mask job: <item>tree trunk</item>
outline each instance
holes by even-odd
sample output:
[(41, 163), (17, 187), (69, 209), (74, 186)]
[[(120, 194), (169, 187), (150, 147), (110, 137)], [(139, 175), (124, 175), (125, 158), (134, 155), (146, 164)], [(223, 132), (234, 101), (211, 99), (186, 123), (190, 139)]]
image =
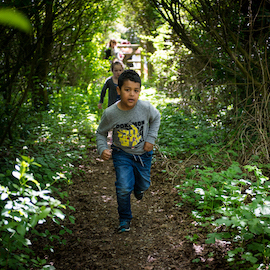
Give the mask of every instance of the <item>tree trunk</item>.
[(33, 66), (36, 66), (33, 78), (30, 78), (29, 82), (30, 82), (32, 90), (32, 100), (33, 104), (36, 109), (45, 109), (49, 103), (47, 90), (45, 85), (48, 73), (51, 53), (53, 41), (53, 28), (52, 30), (53, 22), (53, 1), (49, 1), (51, 2), (46, 2), (45, 11), (45, 19), (40, 36), (41, 37), (40, 41), (37, 45), (36, 56), (34, 60)]

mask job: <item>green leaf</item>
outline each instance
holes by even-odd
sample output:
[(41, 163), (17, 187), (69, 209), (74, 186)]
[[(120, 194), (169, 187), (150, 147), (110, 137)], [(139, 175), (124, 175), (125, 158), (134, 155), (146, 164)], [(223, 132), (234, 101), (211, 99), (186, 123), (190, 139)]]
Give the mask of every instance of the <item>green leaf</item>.
[(260, 219), (256, 218), (252, 220), (251, 220), (248, 222), (249, 226), (249, 230), (251, 233), (258, 234), (258, 235), (262, 233), (263, 233), (263, 231), (260, 221)]
[(225, 232), (221, 233), (211, 233), (207, 235), (209, 238), (205, 240), (205, 243), (209, 244), (214, 243), (215, 243), (216, 238), (217, 239), (220, 240), (230, 238), (231, 236), (232, 235), (228, 232)]
[(34, 162), (31, 164), (39, 167), (42, 167), (42, 165), (36, 162)]
[(231, 234), (228, 232), (224, 232), (220, 233), (220, 234), (222, 238), (223, 239), (227, 239), (231, 237)]
[(69, 216), (69, 219), (72, 224), (75, 224), (75, 217), (73, 216)]
[(217, 239), (221, 240), (222, 239), (220, 235), (217, 233), (211, 233), (207, 235), (209, 238), (205, 240), (205, 243), (209, 244), (214, 243), (215, 243), (216, 238)]
[(46, 208), (43, 210), (42, 211), (39, 215), (38, 218), (39, 220), (42, 219), (46, 218), (50, 212), (51, 210), (51, 208)]
[(250, 172), (256, 169), (256, 167), (255, 166), (247, 165), (243, 167), (248, 170)]
[(62, 230), (59, 231), (60, 236), (61, 235), (65, 234), (66, 231), (62, 229)]
[(243, 236), (244, 240), (248, 240), (254, 238), (254, 234), (250, 233), (245, 233)]
[(72, 206), (68, 206), (71, 210), (76, 211), (76, 209)]
[(248, 249), (250, 250), (264, 252), (265, 247), (264, 244), (255, 242), (250, 243), (252, 244), (248, 244)]
[(251, 254), (253, 253), (247, 252), (241, 256), (248, 261), (249, 261), (254, 264), (259, 260)]
[(72, 230), (71, 230), (67, 228), (66, 227), (66, 232), (70, 234), (72, 234)]
[(11, 27), (17, 28), (27, 33), (30, 33), (32, 29), (30, 22), (24, 14), (14, 9), (8, 8), (4, 8), (0, 9), (0, 24), (2, 24), (7, 25)]
[(61, 210), (57, 209), (53, 209), (52, 212), (52, 214), (56, 216), (62, 220), (64, 220), (65, 216)]
[(245, 210), (242, 211), (243, 216), (250, 220), (254, 218), (253, 214), (249, 211)]
[(227, 217), (222, 217), (222, 218), (215, 220), (215, 224), (216, 223), (220, 225), (224, 225), (228, 227), (232, 225), (233, 222)]
[(34, 228), (36, 225), (39, 219), (39, 216), (36, 214), (32, 216), (30, 222), (31, 227)]
[(33, 182), (40, 190), (40, 184), (37, 180), (33, 179), (29, 179), (29, 181)]
[(26, 232), (26, 227), (21, 224), (17, 226), (17, 231), (20, 235), (24, 236)]

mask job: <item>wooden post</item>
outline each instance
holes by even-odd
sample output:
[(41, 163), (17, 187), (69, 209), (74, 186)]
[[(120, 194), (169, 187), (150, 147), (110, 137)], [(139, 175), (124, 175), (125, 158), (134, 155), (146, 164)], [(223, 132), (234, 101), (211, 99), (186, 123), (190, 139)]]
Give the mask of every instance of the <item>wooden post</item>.
[[(151, 41), (147, 41), (146, 44), (147, 57), (149, 57), (149, 53), (152, 54), (155, 52), (155, 47), (154, 49), (153, 42)], [(153, 77), (154, 68), (152, 64), (153, 63), (148, 62), (148, 80), (151, 80)]]
[(140, 68), (141, 74), (141, 79), (144, 79), (144, 57), (143, 53), (140, 54), (141, 58)]
[[(136, 70), (140, 73), (141, 73), (141, 77), (143, 74), (142, 65), (141, 61), (137, 60), (130, 60), (128, 59), (134, 55), (142, 55), (135, 52), (139, 48), (140, 44), (121, 44), (117, 47), (121, 49), (125, 56), (124, 60), (123, 61), (126, 66), (129, 63), (133, 63), (133, 66), (129, 68)], [(134, 67), (134, 64), (136, 64), (137, 63), (141, 65), (137, 68)]]

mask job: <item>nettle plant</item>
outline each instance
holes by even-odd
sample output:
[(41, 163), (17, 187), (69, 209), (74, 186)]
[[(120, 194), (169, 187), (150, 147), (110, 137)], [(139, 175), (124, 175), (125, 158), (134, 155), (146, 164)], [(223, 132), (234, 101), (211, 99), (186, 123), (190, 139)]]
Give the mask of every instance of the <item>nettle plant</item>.
[(233, 265), (240, 267), (245, 264), (245, 269), (266, 269), (270, 262), (270, 198), (269, 194), (270, 182), (268, 177), (264, 176), (261, 170), (254, 166), (243, 166), (249, 173), (253, 172), (255, 177), (255, 181), (251, 176), (249, 180), (246, 173), (244, 173), (239, 164), (235, 162), (226, 171), (214, 172), (212, 168), (206, 168), (203, 170), (193, 170), (189, 173), (189, 177), (183, 185), (178, 185), (179, 193), (183, 199), (193, 204), (196, 209), (192, 214), (201, 225), (206, 226), (210, 224), (215, 227), (214, 233), (209, 233), (206, 243), (215, 243), (216, 239), (229, 241), (232, 245), (232, 250), (227, 252), (227, 261)]
[[(22, 160), (17, 159), (17, 164), (12, 174), (15, 178), (9, 179), (4, 175), (0, 173), (0, 178), (8, 184), (6, 186), (0, 185), (0, 204), (1, 208), (0, 225), (1, 238), (0, 239), (0, 263), (1, 269), (29, 269), (29, 267), (39, 267), (45, 264), (46, 260), (38, 258), (34, 258), (34, 252), (30, 249), (31, 242), (27, 237), (30, 231), (34, 231), (35, 225), (44, 223), (49, 218), (60, 225), (61, 220), (64, 220), (65, 216), (61, 210), (67, 208), (60, 201), (50, 196), (51, 191), (48, 183), (45, 189), (41, 189), (40, 184), (30, 172), (30, 165), (41, 166), (35, 162), (33, 158), (22, 156)], [(49, 265), (43, 269), (52, 269)], [(65, 177), (63, 176), (57, 176), (55, 180), (60, 177)]]

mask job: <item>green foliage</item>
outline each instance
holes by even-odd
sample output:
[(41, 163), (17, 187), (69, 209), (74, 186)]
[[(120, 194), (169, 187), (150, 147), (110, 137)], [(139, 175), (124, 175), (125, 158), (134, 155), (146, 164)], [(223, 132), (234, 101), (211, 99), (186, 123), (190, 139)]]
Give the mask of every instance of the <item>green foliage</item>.
[[(103, 44), (101, 41), (102, 36), (100, 33), (96, 33), (93, 37), (89, 37), (82, 44), (78, 45), (78, 51), (66, 60), (70, 62), (64, 71), (65, 76), (63, 78), (67, 81), (70, 86), (79, 87), (82, 89), (86, 90), (89, 84), (96, 84), (100, 82), (101, 78), (103, 79), (104, 76), (110, 76), (107, 74), (110, 69), (110, 61), (103, 59)], [(50, 77), (56, 77), (57, 79), (58, 75), (57, 73), (52, 76), (52, 73)]]
[[(43, 1), (10, 1), (1, 3), (1, 7), (12, 7), (22, 11), (28, 17), (33, 28), (29, 35), (20, 31), (14, 31), (9, 27), (1, 25), (0, 50), (3, 59), (0, 63), (0, 71), (2, 75), (0, 79), (1, 90), (0, 95), (0, 122), (2, 129), (0, 136), (0, 147), (10, 139), (15, 143), (25, 135), (21, 131), (21, 127), (35, 111), (47, 109), (51, 101), (49, 97), (54, 89), (61, 90), (63, 85), (78, 86), (86, 90), (89, 83), (98, 84), (101, 76), (105, 76), (104, 70), (109, 70), (109, 62), (100, 59), (102, 47), (105, 43), (104, 39), (111, 23), (119, 16), (118, 12), (121, 6), (118, 0), (112, 1), (73, 1), (61, 4), (51, 1), (42, 2)], [(14, 21), (10, 15), (12, 22), (16, 24), (16, 16)]]
[[(233, 191), (238, 189), (237, 183), (241, 180), (238, 180), (244, 177), (238, 163), (234, 163), (225, 171), (215, 172), (213, 168), (209, 167), (205, 167), (204, 169), (192, 169), (187, 175), (187, 177), (183, 184), (176, 186), (179, 190), (179, 195), (184, 199), (190, 203), (195, 205), (200, 210), (200, 214), (207, 216), (211, 215), (215, 209), (220, 207), (228, 194)], [(232, 181), (232, 179), (237, 179), (232, 184), (228, 183), (229, 180)], [(238, 202), (238, 198), (234, 198), (236, 204), (237, 202), (241, 203), (243, 201)]]
[(7, 25), (11, 27), (17, 28), (27, 33), (30, 33), (32, 29), (32, 27), (29, 20), (20, 12), (14, 9), (7, 8), (4, 8), (0, 9), (0, 24)]
[(36, 180), (29, 166), (41, 166), (31, 158), (22, 155), (21, 160), (17, 159), (17, 165), (12, 173), (13, 177), (2, 174), (0, 176), (2, 183), (6, 183), (6, 186), (2, 185), (0, 187), (1, 208), (0, 225), (1, 236), (0, 240), (1, 244), (0, 251), (0, 266), (6, 269), (28, 269), (34, 266), (39, 267), (45, 264), (47, 260), (42, 260), (38, 258), (33, 259), (34, 254), (30, 247), (31, 243), (27, 236), (38, 224), (43, 224), (49, 218), (58, 224), (66, 217), (61, 210), (67, 208), (61, 202), (50, 195), (51, 191), (51, 187), (48, 183), (45, 188), (41, 189), (41, 184)]
[[(239, 128), (235, 136), (243, 143), (242, 147), (241, 158), (246, 160), (259, 151), (259, 155), (263, 162), (269, 162), (269, 144), (265, 143), (269, 138), (268, 114), (269, 110), (268, 89), (269, 74), (268, 70), (269, 54), (268, 38), (269, 34), (269, 26), (268, 17), (270, 6), (264, 1), (210, 1), (200, 0), (190, 1), (182, 0), (176, 1), (170, 0), (166, 1), (154, 0), (150, 2), (170, 26), (166, 31), (158, 33), (156, 39), (161, 39), (164, 48), (153, 55), (153, 60), (158, 59), (155, 63), (157, 67), (159, 88), (173, 96), (182, 98), (184, 104), (198, 113), (216, 116), (231, 107), (230, 112), (223, 121), (223, 126)], [(255, 119), (261, 119), (260, 125), (257, 125)]]
[[(210, 229), (206, 243), (211, 244), (218, 240), (222, 240), (231, 245), (231, 249), (227, 253), (227, 259), (230, 264), (238, 269), (265, 269), (269, 263), (270, 231), (270, 216), (269, 208), (270, 204), (269, 189), (270, 182), (259, 167), (269, 171), (269, 165), (259, 163), (259, 157), (255, 154), (249, 164), (257, 163), (258, 167), (251, 165), (242, 166), (237, 161), (239, 157), (240, 143), (236, 141), (230, 141), (230, 136), (220, 121), (201, 116), (198, 112), (194, 113), (182, 109), (175, 103), (159, 106), (162, 116), (158, 142), (159, 148), (166, 158), (174, 159), (178, 172), (163, 171), (172, 176), (175, 181), (179, 181), (178, 189), (181, 200), (178, 204), (179, 208), (188, 203), (193, 210), (192, 214), (198, 225)], [(190, 158), (194, 157), (195, 162), (188, 166), (182, 168), (181, 163)], [(197, 234), (185, 236), (192, 242), (197, 242)], [(200, 261), (195, 259), (194, 263)]]
[[(65, 223), (75, 223), (75, 218), (69, 213), (75, 210), (73, 206), (69, 204), (68, 197), (69, 187), (72, 183), (71, 179), (75, 174), (82, 173), (84, 164), (90, 162), (87, 153), (95, 143), (94, 137), (97, 121), (96, 109), (100, 91), (100, 84), (96, 83), (88, 90), (77, 87), (65, 87), (60, 91), (52, 91), (50, 111), (42, 112), (33, 112), (31, 117), (27, 119), (25, 135), (18, 143), (1, 148), (0, 162), (1, 172), (1, 189), (2, 195), (1, 208), (4, 208), (6, 204), (4, 200), (13, 202), (17, 210), (16, 216), (20, 216), (20, 211), (25, 214), (21, 218), (22, 226), (18, 227), (19, 223), (13, 226), (16, 234), (10, 238), (6, 231), (5, 245), (9, 245), (8, 238), (12, 240), (19, 236), (26, 244), (11, 244), (14, 248), (9, 253), (10, 260), (0, 262), (11, 264), (17, 260), (17, 265), (22, 264), (21, 269), (29, 269), (36, 264), (40, 263), (37, 267), (41, 268), (41, 264), (40, 259), (35, 257), (31, 249), (29, 238), (33, 241), (45, 236), (49, 243), (43, 248), (54, 253), (54, 241), (64, 245), (63, 234), (72, 232), (62, 225), (63, 214), (67, 215)], [(59, 225), (59, 232), (55, 233), (42, 229), (43, 216)], [(55, 206), (51, 204), (59, 201), (54, 199), (55, 195), (65, 203)], [(11, 217), (4, 222), (11, 226), (15, 224)], [(13, 162), (18, 155), (24, 156), (22, 161)], [(13, 175), (18, 177), (18, 183), (15, 189)], [(63, 212), (59, 212), (63, 204), (66, 208)], [(19, 194), (18, 188), (23, 194), (16, 196), (12, 194)], [(38, 204), (32, 203), (35, 197)], [(28, 166), (36, 164), (31, 167), (31, 172)], [(15, 165), (16, 171), (12, 173)], [(37, 220), (38, 226), (34, 226)], [(4, 198), (9, 194), (9, 198)], [(49, 269), (47, 265), (44, 269)]]
[(196, 234), (195, 234), (192, 236), (189, 235), (185, 237), (187, 239), (191, 241), (192, 242), (196, 243), (196, 240), (200, 237)]
[(194, 154), (200, 155), (205, 152), (210, 156), (215, 155), (219, 151), (221, 142), (223, 142), (224, 135), (224, 131), (222, 128), (213, 126), (209, 119), (195, 113), (189, 113), (183, 110), (180, 110), (178, 106), (172, 103), (161, 109), (162, 113), (159, 134), (158, 143), (162, 152), (172, 158), (187, 156)]
[(122, 18), (120, 18), (125, 27), (127, 27), (128, 31), (122, 35), (132, 43), (137, 43), (136, 37), (137, 38), (136, 34), (141, 36), (142, 35), (147, 35), (154, 34), (158, 26), (162, 24), (161, 17), (157, 11), (154, 8), (149, 1), (145, 0), (124, 0), (121, 8)]
[[(187, 176), (186, 180), (181, 184), (177, 186), (180, 195), (182, 199), (192, 204), (195, 209), (192, 213), (194, 218), (204, 226), (211, 224), (218, 229), (222, 227), (221, 232), (209, 233), (206, 243), (214, 243), (217, 239), (230, 241), (234, 244), (235, 248), (229, 251), (227, 257), (228, 261), (234, 265), (240, 265), (250, 263), (250, 269), (255, 269), (269, 263), (270, 230), (270, 213), (269, 209), (270, 203), (269, 191), (270, 182), (268, 178), (262, 174), (262, 171), (256, 167), (248, 165), (243, 168), (237, 163), (234, 162), (228, 169), (216, 173), (213, 168), (207, 167), (203, 169), (193, 169)], [(254, 172), (255, 178), (250, 174)]]
[[(184, 44), (189, 51), (186, 55), (190, 54), (191, 57), (184, 57), (188, 60), (184, 63), (177, 56), (175, 60), (179, 63), (178, 78), (186, 87), (178, 89), (185, 91), (190, 87), (190, 91), (194, 90), (198, 94), (203, 95), (205, 88), (220, 85), (221, 95), (215, 95), (214, 90), (209, 96), (216, 97), (218, 101), (227, 106), (231, 104), (230, 101), (238, 96), (240, 103), (245, 95), (243, 91), (253, 91), (247, 84), (251, 80), (264, 82), (265, 69), (260, 65), (265, 65), (262, 55), (266, 53), (267, 60), (267, 40), (266, 36), (269, 31), (269, 26), (268, 21), (262, 18), (269, 12), (269, 6), (263, 6), (258, 2), (252, 2), (247, 9), (247, 2), (237, 1), (230, 2), (224, 1), (218, 3), (211, 1), (206, 5), (205, 0), (187, 1), (165, 1), (154, 0), (150, 2), (162, 16), (165, 21), (169, 24), (177, 38), (175, 36), (175, 43)], [(265, 27), (264, 31), (256, 32), (263, 26)], [(232, 83), (233, 87), (228, 86), (228, 82)], [(201, 87), (194, 88), (195, 85), (201, 85)], [(261, 14), (257, 17), (253, 14)], [(264, 91), (261, 87), (258, 91)], [(243, 83), (246, 83), (245, 87), (243, 87)]]
[[(175, 51), (177, 44), (173, 43), (171, 39), (172, 31), (166, 23), (157, 28), (154, 36), (146, 37), (152, 41), (155, 49), (149, 60), (154, 66), (154, 73), (155, 83), (159, 90), (167, 94), (171, 94), (172, 89), (171, 85), (177, 78), (176, 74), (179, 67), (175, 58)], [(182, 54), (186, 53), (187, 50), (183, 48), (182, 52), (177, 52), (178, 58)], [(167, 67), (170, 66), (170, 68)]]
[[(1, 158), (1, 171), (4, 172), (12, 171), (11, 167), (15, 165), (12, 160), (15, 160), (18, 154), (28, 155), (34, 157), (37, 162), (43, 166), (40, 168), (33, 168), (38, 181), (48, 183), (53, 183), (55, 172), (63, 173), (70, 180), (72, 173), (76, 173), (74, 170), (74, 163), (83, 162), (86, 157), (87, 148), (94, 144), (94, 133), (97, 123), (97, 118), (101, 115), (101, 111), (97, 111), (97, 106), (100, 90), (97, 83), (92, 89), (92, 93), (77, 87), (64, 87), (58, 94), (56, 90), (52, 93), (50, 110), (43, 112), (32, 112), (20, 131), (23, 135), (17, 143), (13, 142), (12, 145), (0, 148)], [(71, 182), (69, 180), (61, 179), (61, 181)]]

